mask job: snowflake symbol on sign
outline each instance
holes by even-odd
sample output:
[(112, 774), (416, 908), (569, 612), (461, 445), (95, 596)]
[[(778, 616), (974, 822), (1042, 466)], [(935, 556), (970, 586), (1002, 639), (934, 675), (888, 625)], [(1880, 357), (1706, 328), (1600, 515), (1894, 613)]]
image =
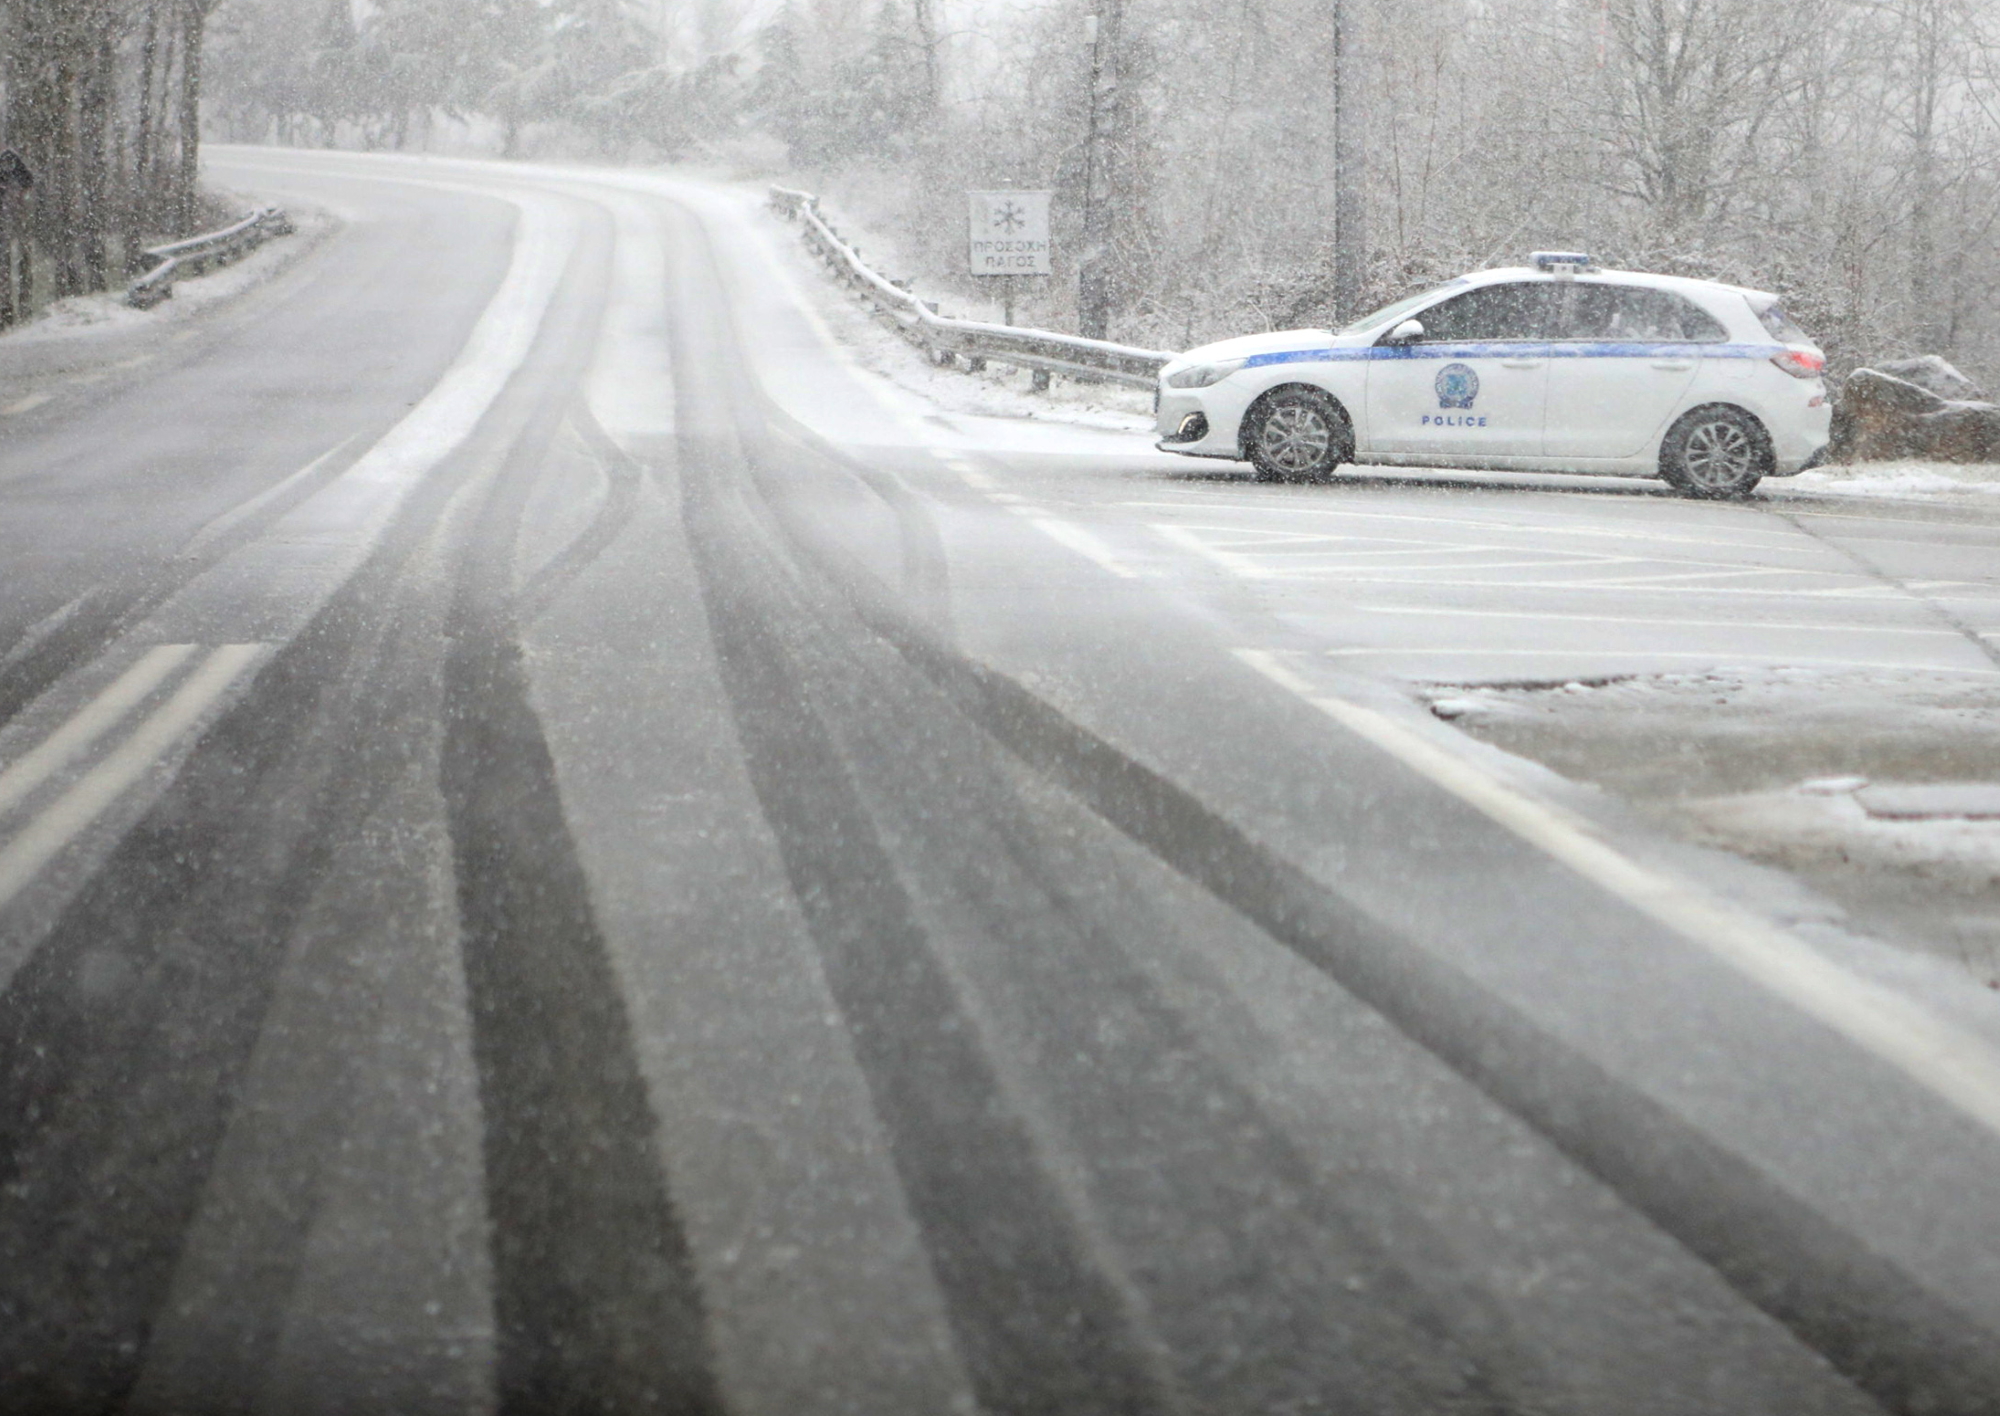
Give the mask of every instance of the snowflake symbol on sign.
[(995, 228), (1008, 231), (1020, 230), (1025, 224), (1026, 210), (1010, 200), (993, 208), (991, 218), (992, 224)]

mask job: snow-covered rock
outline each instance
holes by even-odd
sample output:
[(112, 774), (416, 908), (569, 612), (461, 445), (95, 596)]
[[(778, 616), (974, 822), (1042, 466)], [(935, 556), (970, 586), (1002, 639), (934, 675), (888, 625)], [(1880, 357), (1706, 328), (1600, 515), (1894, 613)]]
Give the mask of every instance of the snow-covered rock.
[[(1877, 369), (1863, 367), (1849, 376), (1834, 416), (1829, 456), (1839, 462), (1877, 461), (1912, 458), (1957, 463), (2000, 462), (2000, 406), (1987, 402), (1947, 398), (1915, 382)], [(1937, 364), (1947, 371), (1951, 367), (1938, 359)]]

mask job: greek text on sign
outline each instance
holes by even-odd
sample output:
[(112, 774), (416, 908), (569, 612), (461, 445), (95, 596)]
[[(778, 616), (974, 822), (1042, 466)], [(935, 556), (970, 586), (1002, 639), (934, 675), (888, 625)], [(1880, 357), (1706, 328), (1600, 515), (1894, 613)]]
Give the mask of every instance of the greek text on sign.
[(1051, 193), (1046, 191), (969, 192), (970, 271), (975, 275), (1050, 275), (1051, 247), (1049, 217)]

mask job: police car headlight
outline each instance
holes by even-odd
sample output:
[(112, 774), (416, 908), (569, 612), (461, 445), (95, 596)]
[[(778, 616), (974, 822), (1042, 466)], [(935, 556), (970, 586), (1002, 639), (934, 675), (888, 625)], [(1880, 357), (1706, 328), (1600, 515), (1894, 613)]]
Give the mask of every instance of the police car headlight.
[(1168, 386), (1181, 389), (1202, 388), (1213, 385), (1244, 367), (1246, 360), (1235, 360), (1216, 363), (1205, 363), (1193, 365), (1170, 374), (1164, 379)]

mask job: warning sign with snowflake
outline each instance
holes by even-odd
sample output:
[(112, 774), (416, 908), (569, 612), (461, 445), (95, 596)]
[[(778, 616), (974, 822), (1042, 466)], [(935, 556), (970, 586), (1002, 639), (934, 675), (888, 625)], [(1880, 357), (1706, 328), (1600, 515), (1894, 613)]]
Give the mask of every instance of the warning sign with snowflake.
[(971, 273), (978, 275), (1047, 275), (1051, 273), (1050, 192), (1042, 191), (969, 192), (969, 256)]

